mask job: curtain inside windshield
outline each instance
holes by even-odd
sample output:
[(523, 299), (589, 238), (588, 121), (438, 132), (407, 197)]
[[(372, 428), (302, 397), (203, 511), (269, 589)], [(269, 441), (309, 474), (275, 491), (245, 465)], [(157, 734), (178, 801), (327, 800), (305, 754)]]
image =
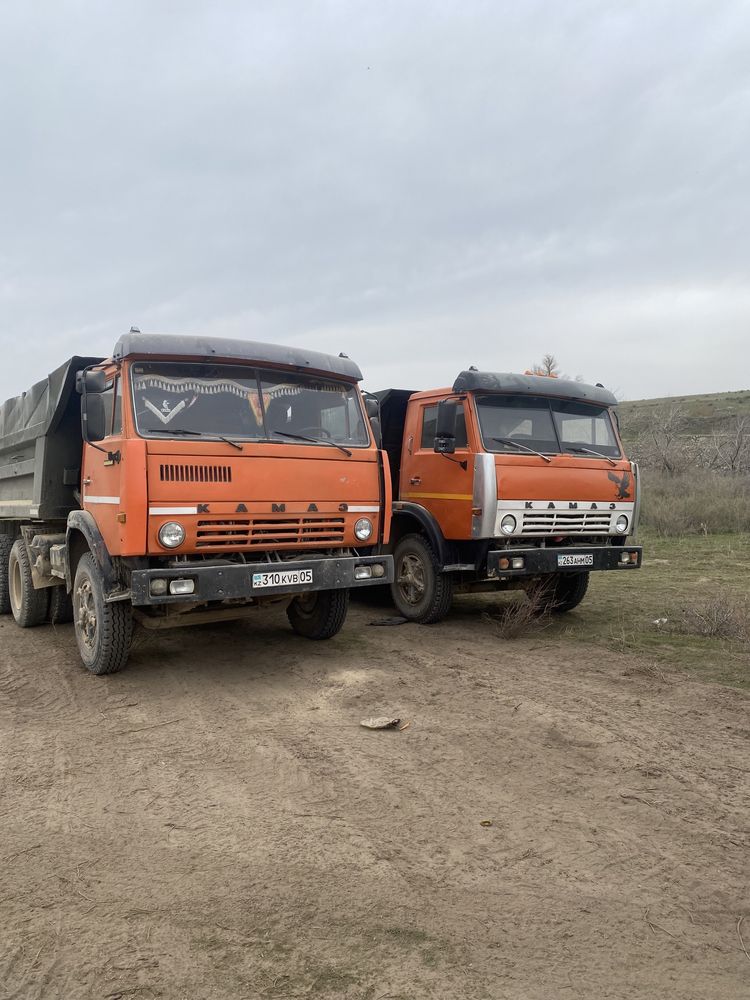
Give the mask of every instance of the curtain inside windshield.
[(269, 436), (295, 435), (331, 441), (346, 445), (363, 446), (369, 444), (356, 388), (339, 382), (267, 371), (261, 371), (260, 376), (261, 397), (265, 415), (265, 423)]
[(275, 438), (281, 443), (284, 434), (291, 435), (364, 447), (369, 443), (356, 388), (348, 383), (288, 373), (261, 371), (243, 366), (224, 366), (178, 363), (137, 363), (131, 369), (135, 418), (138, 432), (146, 436), (209, 436), (221, 434), (230, 438), (256, 440)]
[(608, 457), (619, 457), (619, 451), (608, 411), (605, 407), (574, 401), (497, 394), (476, 397), (477, 411), (485, 447), (489, 451), (520, 453), (525, 449), (554, 454), (579, 448), (597, 451)]

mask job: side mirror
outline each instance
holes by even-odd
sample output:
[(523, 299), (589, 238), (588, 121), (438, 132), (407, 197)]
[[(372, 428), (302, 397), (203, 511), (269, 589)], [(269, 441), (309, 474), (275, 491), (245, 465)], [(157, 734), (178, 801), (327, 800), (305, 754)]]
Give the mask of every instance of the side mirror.
[(100, 394), (105, 392), (107, 382), (106, 373), (102, 370), (94, 371), (87, 370), (77, 372), (76, 379), (76, 387), (79, 394), (87, 393), (94, 394)]
[(365, 405), (365, 409), (368, 417), (371, 421), (380, 418), (380, 405), (378, 399), (370, 395), (364, 396)]
[(379, 417), (375, 416), (370, 417), (370, 423), (374, 439), (378, 449), (382, 449), (382, 432), (381, 423)]
[(107, 436), (106, 419), (104, 401), (101, 395), (95, 393), (91, 395), (87, 394), (83, 396), (81, 413), (82, 419), (82, 436), (85, 441), (92, 442), (103, 440)]
[(455, 442), (458, 411), (456, 400), (443, 400), (438, 405), (437, 411), (436, 432), (434, 443), (434, 452), (444, 454), (451, 454), (455, 452)]

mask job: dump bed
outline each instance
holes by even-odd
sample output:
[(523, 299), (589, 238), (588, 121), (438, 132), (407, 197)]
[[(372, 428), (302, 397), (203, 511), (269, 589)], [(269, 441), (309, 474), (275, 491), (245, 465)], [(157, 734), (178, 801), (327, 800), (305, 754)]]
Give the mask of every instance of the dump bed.
[(379, 399), (380, 406), (383, 448), (388, 453), (394, 499), (398, 496), (403, 436), (409, 400), (416, 390), (392, 389), (377, 391), (373, 394)]
[(0, 519), (65, 519), (69, 511), (78, 506), (74, 493), (79, 489), (82, 445), (79, 397), (74, 389), (76, 372), (102, 360), (98, 358), (73, 357), (25, 393), (0, 404)]

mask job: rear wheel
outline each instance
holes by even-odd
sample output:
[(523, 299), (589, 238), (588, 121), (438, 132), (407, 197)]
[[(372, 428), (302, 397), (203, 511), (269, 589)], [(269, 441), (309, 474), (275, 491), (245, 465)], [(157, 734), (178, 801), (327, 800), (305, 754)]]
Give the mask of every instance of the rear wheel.
[(132, 609), (128, 602), (106, 603), (101, 574), (91, 553), (87, 552), (81, 556), (76, 571), (72, 596), (73, 602), (75, 630), (79, 651), (84, 664), (91, 673), (98, 675), (111, 674), (124, 668), (128, 658), (132, 633)]
[(550, 586), (547, 609), (554, 614), (563, 614), (578, 606), (586, 594), (589, 582), (589, 572), (559, 574)]
[(347, 615), (349, 598), (349, 590), (343, 589), (313, 592), (295, 597), (287, 608), (287, 616), (294, 631), (298, 634), (307, 638), (318, 640), (331, 638), (341, 630)]
[(50, 587), (49, 622), (54, 625), (68, 623), (72, 622), (74, 618), (72, 600), (72, 596), (67, 593), (65, 585)]
[(453, 591), (452, 579), (448, 574), (440, 573), (436, 556), (429, 542), (422, 535), (410, 534), (401, 538), (396, 546), (394, 555), (395, 577), (391, 589), (393, 601), (400, 614), (408, 620), (428, 624), (438, 622), (446, 616), (452, 603)]
[(9, 587), (9, 561), (10, 553), (13, 543), (13, 539), (10, 535), (0, 534), (0, 615), (9, 614), (11, 611)]
[(30, 557), (23, 539), (16, 539), (11, 548), (8, 561), (8, 577), (10, 608), (16, 622), (20, 627), (25, 628), (37, 626), (46, 620), (49, 603), (49, 588), (35, 589), (33, 583)]

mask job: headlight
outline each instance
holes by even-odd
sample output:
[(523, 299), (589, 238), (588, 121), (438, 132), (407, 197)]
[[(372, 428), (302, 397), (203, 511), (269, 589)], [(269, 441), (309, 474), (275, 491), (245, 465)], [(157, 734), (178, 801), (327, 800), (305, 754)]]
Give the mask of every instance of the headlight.
[(361, 541), (366, 541), (371, 537), (373, 530), (372, 522), (367, 518), (361, 518), (356, 521), (354, 528), (354, 532), (357, 539)]
[(167, 548), (175, 548), (181, 545), (185, 539), (185, 529), (179, 522), (171, 521), (162, 525), (158, 532), (158, 539), (161, 545)]
[(500, 526), (503, 533), (509, 535), (515, 532), (517, 525), (516, 518), (511, 514), (507, 514), (502, 518)]
[(629, 520), (627, 516), (622, 513), (617, 519), (615, 523), (615, 528), (618, 533), (624, 533), (627, 531), (629, 524)]

